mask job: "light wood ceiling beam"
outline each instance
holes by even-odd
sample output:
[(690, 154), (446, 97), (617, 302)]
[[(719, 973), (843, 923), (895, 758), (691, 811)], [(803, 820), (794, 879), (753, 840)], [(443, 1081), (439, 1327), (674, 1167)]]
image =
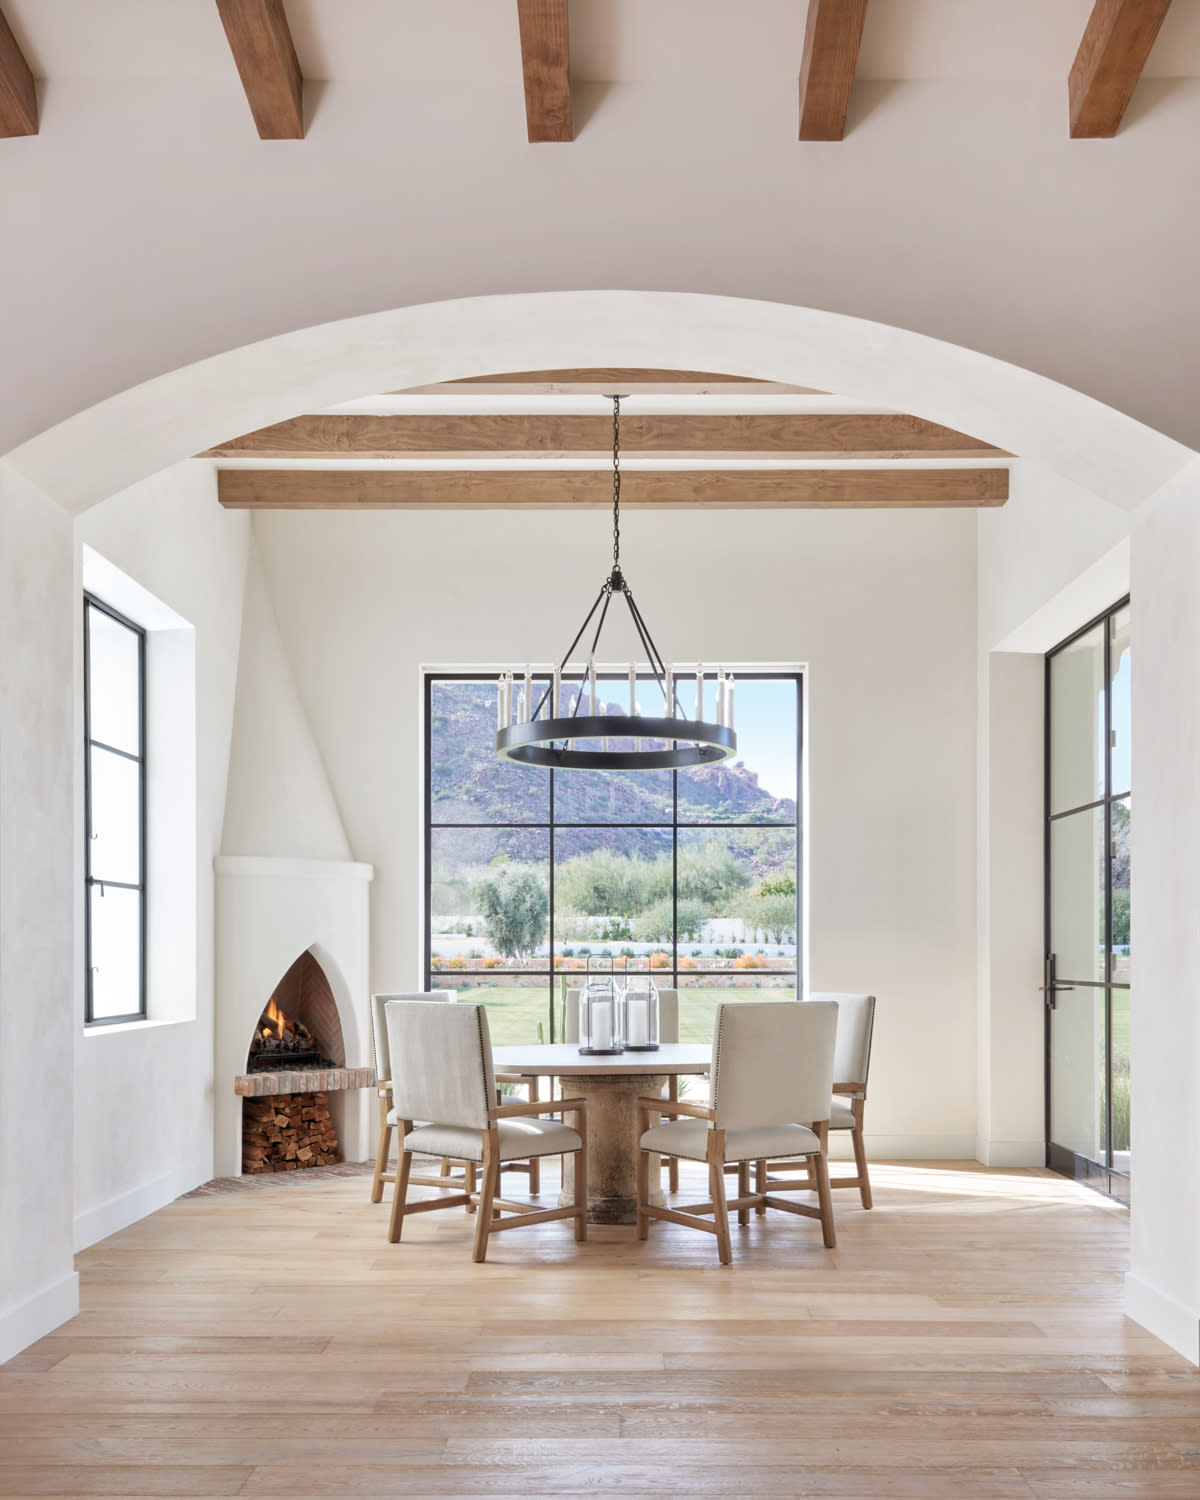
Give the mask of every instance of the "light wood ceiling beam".
[[(218, 495), (223, 507), (239, 509), (559, 509), (608, 508), (612, 502), (612, 476), (606, 471), (581, 472), (235, 469), (218, 472)], [(855, 508), (971, 508), (1003, 505), (1008, 496), (1008, 472), (1005, 468), (939, 470), (853, 470), (629, 471), (623, 476), (621, 503), (628, 508), (660, 509)]]
[(1109, 138), (1116, 134), (1170, 4), (1170, 0), (1097, 0), (1069, 75), (1070, 134), (1072, 138)]
[(31, 71), (2, 11), (0, 11), (0, 136), (5, 138), (34, 135), (38, 134), (38, 108), (35, 82)]
[(849, 99), (854, 80), (868, 0), (809, 0), (809, 5), (799, 81), (800, 105), (799, 139), (803, 141), (839, 141), (843, 139)]
[(541, 395), (546, 394), (586, 395), (674, 395), (723, 394), (755, 397), (762, 394), (824, 394), (807, 387), (790, 385), (727, 374), (684, 370), (596, 367), (588, 368), (499, 373), (410, 388), (401, 394)]
[(574, 139), (571, 93), (569, 79), (568, 0), (517, 0), (527, 122), (527, 136), (530, 143), (569, 142)]
[(304, 135), (301, 70), (281, 0), (215, 0), (259, 134), (261, 139), (301, 139)]
[[(396, 415), (325, 414), (300, 416), (214, 447), (204, 456), (308, 460), (416, 458), (438, 459), (483, 454), (495, 458), (600, 458), (612, 452), (612, 421), (609, 415), (506, 414)], [(623, 454), (669, 457), (840, 459), (861, 458), (895, 460), (914, 457), (973, 458), (1001, 455), (1001, 450), (969, 436), (910, 415), (891, 413), (791, 413), (776, 415), (627, 415), (621, 420), (621, 447)]]

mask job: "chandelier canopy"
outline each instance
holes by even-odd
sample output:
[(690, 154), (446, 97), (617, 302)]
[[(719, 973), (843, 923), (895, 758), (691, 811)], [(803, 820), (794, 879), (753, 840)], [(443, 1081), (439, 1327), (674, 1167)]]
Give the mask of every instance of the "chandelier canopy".
[[(565, 655), (548, 676), (527, 666), (521, 679), (516, 672), (502, 673), (499, 684), (496, 756), (525, 765), (602, 770), (649, 770), (714, 765), (736, 754), (737, 741), (733, 726), (734, 679), (720, 668), (716, 669), (716, 720), (704, 719), (705, 668), (695, 665), (696, 715), (688, 719), (678, 699), (675, 665), (663, 661), (620, 568), (620, 395), (613, 395), (613, 566)], [(596, 659), (600, 638), (613, 596), (623, 596), (647, 664), (629, 663), (629, 713), (609, 713), (598, 695)], [(652, 677), (664, 701), (661, 715), (643, 716), (636, 696), (639, 676)], [(595, 619), (595, 628), (583, 663), (572, 668), (571, 660)], [(563, 711), (563, 687), (570, 689), (573, 678), (578, 681), (569, 713)]]

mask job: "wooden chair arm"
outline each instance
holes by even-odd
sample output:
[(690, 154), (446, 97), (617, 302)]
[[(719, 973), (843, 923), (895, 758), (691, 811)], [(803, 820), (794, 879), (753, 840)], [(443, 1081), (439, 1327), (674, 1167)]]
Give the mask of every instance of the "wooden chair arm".
[(534, 1116), (555, 1113), (565, 1110), (586, 1111), (586, 1100), (581, 1099), (566, 1099), (520, 1102), (514, 1104), (494, 1107), (489, 1110), (489, 1119), (493, 1120), (516, 1116)]
[(393, 1087), (391, 1079), (377, 1079), (376, 1084), (378, 1092), (378, 1096), (381, 1098), (391, 1097)]
[(661, 1114), (682, 1115), (711, 1120), (715, 1119), (715, 1112), (711, 1105), (695, 1105), (658, 1096), (659, 1097), (640, 1097), (637, 1101), (638, 1106)]
[(859, 1093), (865, 1093), (865, 1084), (858, 1082), (835, 1082), (832, 1087), (832, 1093), (836, 1095), (849, 1095)]
[(520, 1084), (527, 1083), (531, 1078), (539, 1075), (524, 1074), (509, 1072), (497, 1072), (494, 1076), (496, 1083), (507, 1083)]

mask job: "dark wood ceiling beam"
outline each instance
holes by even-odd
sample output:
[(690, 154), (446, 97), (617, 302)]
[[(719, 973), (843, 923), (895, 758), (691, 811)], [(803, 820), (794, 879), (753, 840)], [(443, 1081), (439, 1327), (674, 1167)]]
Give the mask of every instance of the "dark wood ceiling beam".
[(849, 99), (855, 75), (868, 0), (810, 0), (799, 80), (800, 108), (799, 139), (803, 141), (839, 141), (843, 139)]
[[(612, 502), (612, 479), (608, 471), (472, 471), (233, 469), (218, 472), (218, 496), (223, 507), (238, 509), (560, 509), (609, 508)], [(1001, 506), (1009, 496), (1007, 469), (848, 470), (627, 471), (622, 480), (622, 504), (628, 508), (660, 509), (855, 508), (972, 508)]]
[(8, 138), (38, 134), (38, 108), (35, 82), (32, 73), (5, 17), (0, 10), (0, 137)]
[(569, 142), (574, 139), (571, 94), (569, 78), (568, 0), (517, 0), (528, 136), (530, 143)]
[(302, 139), (304, 134), (301, 70), (281, 0), (215, 0), (259, 135), (263, 139)]
[(1070, 137), (1075, 138), (1110, 138), (1116, 133), (1170, 5), (1170, 0), (1096, 0), (1069, 76)]
[[(304, 460), (417, 458), (440, 459), (472, 454), (506, 459), (601, 458), (612, 452), (612, 423), (610, 415), (505, 414), (445, 415), (305, 415), (253, 432), (211, 449), (206, 456)], [(914, 416), (894, 413), (795, 413), (774, 415), (625, 415), (621, 421), (622, 453), (662, 457), (842, 459), (859, 458), (894, 460), (917, 457), (971, 458), (1002, 453), (990, 444)]]

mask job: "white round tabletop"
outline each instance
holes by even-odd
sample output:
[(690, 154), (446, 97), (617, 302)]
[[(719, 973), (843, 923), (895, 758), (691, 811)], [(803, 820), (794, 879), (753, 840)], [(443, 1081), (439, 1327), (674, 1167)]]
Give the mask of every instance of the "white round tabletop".
[(581, 1054), (576, 1044), (498, 1046), (493, 1048), (493, 1063), (497, 1072), (542, 1076), (578, 1077), (595, 1076), (707, 1074), (710, 1070), (712, 1053), (711, 1045), (694, 1043), (663, 1043), (656, 1051), (627, 1051), (617, 1054)]

